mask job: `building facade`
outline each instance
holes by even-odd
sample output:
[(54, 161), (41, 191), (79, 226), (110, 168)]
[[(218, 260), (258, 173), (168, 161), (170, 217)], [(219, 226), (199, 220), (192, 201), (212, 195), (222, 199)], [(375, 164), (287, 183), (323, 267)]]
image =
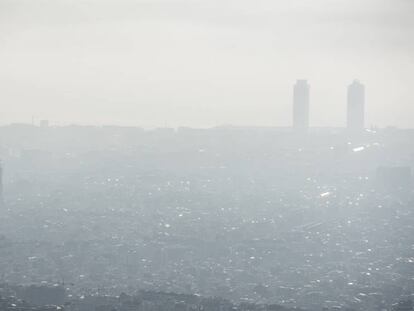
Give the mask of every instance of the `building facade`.
[(297, 80), (293, 90), (293, 129), (297, 131), (307, 131), (309, 127), (309, 115), (310, 93), (310, 87), (307, 80)]
[(365, 86), (355, 79), (352, 84), (348, 86), (347, 97), (347, 129), (353, 132), (359, 132), (364, 130), (365, 124)]

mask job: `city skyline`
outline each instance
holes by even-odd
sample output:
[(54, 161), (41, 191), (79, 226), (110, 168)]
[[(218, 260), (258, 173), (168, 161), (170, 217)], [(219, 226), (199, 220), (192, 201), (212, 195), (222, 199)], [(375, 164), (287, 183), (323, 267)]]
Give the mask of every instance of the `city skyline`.
[(0, 311), (90, 311), (414, 311), (414, 76), (414, 0), (18, 0), (0, 0)]
[(291, 85), (297, 78), (305, 77), (312, 82), (312, 97), (318, 105), (311, 113), (311, 126), (346, 126), (346, 92), (344, 86), (357, 77), (369, 87), (366, 126), (414, 128), (414, 94), (411, 90), (412, 81), (414, 46), (409, 38), (414, 36), (413, 12), (414, 2), (404, 0), (319, 0), (311, 1), (293, 0), (288, 2), (264, 0), (259, 5), (253, 0), (230, 1), (160, 0), (81, 1), (82, 5), (75, 5), (76, 0), (42, 1), (7, 0), (0, 3), (0, 86), (1, 124), (13, 122), (30, 122), (31, 117), (53, 120), (57, 123), (140, 125), (145, 126), (179, 126), (208, 127), (223, 124), (270, 126), (276, 125), (291, 126)]
[[(243, 124), (223, 123), (212, 124), (205, 126), (198, 126), (201, 128), (207, 128), (221, 126), (242, 126), (287, 127), (292, 127), (302, 131), (313, 127), (317, 128), (319, 127), (344, 128), (356, 130), (372, 127), (378, 128), (397, 127), (391, 123), (382, 127), (375, 124), (366, 124), (366, 104), (365, 85), (361, 84), (359, 79), (352, 79), (353, 82), (347, 86), (344, 98), (346, 100), (336, 99), (338, 103), (344, 101), (344, 111), (342, 124), (315, 124), (311, 118), (312, 113), (310, 85), (308, 79), (296, 79), (293, 90), (293, 96), (291, 102), (291, 109), (292, 111), (290, 123), (286, 124), (259, 124), (249, 123)], [(4, 122), (0, 125), (18, 124), (17, 123), (37, 125), (44, 127), (46, 122), (48, 127), (50, 123), (55, 126), (79, 125), (92, 126), (103, 126), (107, 125), (122, 126), (132, 126), (148, 128), (174, 127), (177, 128), (183, 126), (198, 127), (184, 124), (177, 124), (173, 125), (166, 119), (163, 124), (140, 124), (112, 122), (80, 122), (72, 121), (62, 122), (58, 120), (51, 120), (46, 118), (30, 115), (30, 121), (19, 119), (8, 122)], [(318, 103), (321, 99), (315, 98), (313, 108), (318, 108)], [(351, 105), (356, 102), (357, 107), (356, 111)], [(362, 90), (357, 89), (362, 88)], [(362, 92), (362, 94), (357, 93)]]
[[(311, 120), (310, 115), (312, 108), (310, 105), (310, 100), (311, 94), (310, 89), (310, 85), (307, 79), (297, 79), (295, 84), (293, 85), (292, 110), (292, 118), (290, 126), (296, 131), (301, 132), (305, 132), (310, 128), (319, 126), (310, 126)], [(344, 127), (351, 131), (356, 132), (361, 131), (366, 128), (365, 121), (365, 115), (366, 111), (365, 106), (365, 86), (358, 79), (354, 79), (352, 83), (347, 86), (346, 101), (346, 123)], [(34, 116), (32, 116), (31, 124), (35, 126), (37, 122), (40, 127), (48, 127), (50, 120), (46, 119), (40, 119), (35, 121)], [(275, 123), (272, 127), (285, 127)], [(232, 124), (223, 124), (218, 126), (228, 125), (232, 126)], [(330, 127), (336, 127), (340, 128), (342, 126), (327, 126)], [(101, 124), (104, 125), (117, 125), (115, 124)], [(70, 125), (76, 125), (76, 123), (70, 123)], [(163, 127), (168, 127), (165, 123)]]

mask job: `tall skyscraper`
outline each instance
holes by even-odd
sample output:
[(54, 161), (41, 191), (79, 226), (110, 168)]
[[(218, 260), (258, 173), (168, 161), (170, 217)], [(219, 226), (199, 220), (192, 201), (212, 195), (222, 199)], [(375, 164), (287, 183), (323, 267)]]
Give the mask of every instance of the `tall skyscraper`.
[(309, 93), (310, 87), (307, 80), (297, 80), (294, 86), (293, 95), (293, 129), (297, 131), (307, 131), (309, 127)]
[(365, 102), (365, 86), (358, 81), (359, 80), (354, 80), (352, 84), (348, 86), (347, 99), (347, 129), (353, 132), (358, 132), (364, 130), (364, 124)]

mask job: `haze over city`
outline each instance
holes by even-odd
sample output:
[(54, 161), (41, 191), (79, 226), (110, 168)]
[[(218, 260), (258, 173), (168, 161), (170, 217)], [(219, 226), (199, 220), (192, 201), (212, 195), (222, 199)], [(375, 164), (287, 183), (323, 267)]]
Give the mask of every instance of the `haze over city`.
[(414, 311), (414, 79), (414, 0), (0, 0), (0, 311)]
[(2, 124), (48, 119), (55, 125), (78, 124), (102, 125), (107, 124), (150, 127), (171, 126), (209, 127), (226, 124), (252, 126), (291, 126), (291, 87), (297, 79), (308, 79), (311, 86), (311, 126), (341, 127), (345, 125), (346, 88), (355, 78), (363, 81), (367, 89), (367, 126), (413, 128), (414, 94), (412, 90), (414, 63), (414, 21), (414, 3), (408, 0), (344, 0), (240, 1), (156, 0), (147, 1), (69, 0), (52, 1), (2, 0), (0, 5), (0, 103), (2, 110), (0, 120)]

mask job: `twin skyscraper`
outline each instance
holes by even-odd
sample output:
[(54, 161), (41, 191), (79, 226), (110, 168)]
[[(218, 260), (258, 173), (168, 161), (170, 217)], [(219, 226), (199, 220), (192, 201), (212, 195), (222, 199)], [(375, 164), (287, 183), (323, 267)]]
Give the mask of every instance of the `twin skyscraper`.
[[(364, 130), (365, 99), (365, 86), (355, 79), (352, 84), (348, 86), (347, 95), (347, 129), (352, 132), (360, 132)], [(310, 87), (307, 80), (297, 80), (293, 90), (293, 126), (294, 130), (301, 132), (308, 130), (309, 126), (310, 98)]]

